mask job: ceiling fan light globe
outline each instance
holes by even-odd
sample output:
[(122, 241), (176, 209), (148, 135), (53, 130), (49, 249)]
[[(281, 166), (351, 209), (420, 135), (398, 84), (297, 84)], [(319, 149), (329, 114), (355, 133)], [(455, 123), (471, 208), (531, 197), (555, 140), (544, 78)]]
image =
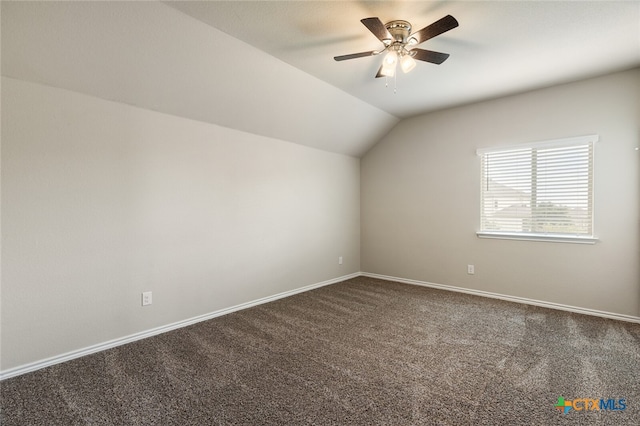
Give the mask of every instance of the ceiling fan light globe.
[(384, 59), (384, 66), (393, 66), (397, 63), (398, 57), (397, 52), (393, 50), (388, 52)]
[(400, 59), (400, 64), (401, 68), (404, 73), (407, 73), (414, 69), (416, 65), (416, 62), (411, 55), (405, 55)]
[(380, 71), (380, 75), (387, 77), (392, 77), (395, 75), (396, 65), (395, 63), (391, 65), (384, 63)]

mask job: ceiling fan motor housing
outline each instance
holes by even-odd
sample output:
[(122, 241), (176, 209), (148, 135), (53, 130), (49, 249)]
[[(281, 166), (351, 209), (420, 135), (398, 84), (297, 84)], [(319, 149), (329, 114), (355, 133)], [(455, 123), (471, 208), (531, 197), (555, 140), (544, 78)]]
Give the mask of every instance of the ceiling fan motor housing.
[(411, 25), (409, 22), (402, 20), (393, 20), (384, 25), (393, 38), (394, 39), (389, 42), (394, 43), (399, 43), (403, 45), (408, 43), (408, 39), (411, 32)]

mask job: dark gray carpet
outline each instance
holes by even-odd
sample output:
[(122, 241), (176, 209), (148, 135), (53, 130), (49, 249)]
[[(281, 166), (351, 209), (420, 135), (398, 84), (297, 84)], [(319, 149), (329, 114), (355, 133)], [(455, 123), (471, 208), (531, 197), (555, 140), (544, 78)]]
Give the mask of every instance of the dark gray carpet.
[[(273, 424), (510, 425), (589, 424), (640, 425), (640, 325), (615, 321), (484, 298), (361, 277), (218, 318), (1, 382), (2, 425), (146, 425)], [(563, 414), (553, 407), (560, 395), (569, 400), (580, 398), (626, 399), (626, 410), (575, 411)]]

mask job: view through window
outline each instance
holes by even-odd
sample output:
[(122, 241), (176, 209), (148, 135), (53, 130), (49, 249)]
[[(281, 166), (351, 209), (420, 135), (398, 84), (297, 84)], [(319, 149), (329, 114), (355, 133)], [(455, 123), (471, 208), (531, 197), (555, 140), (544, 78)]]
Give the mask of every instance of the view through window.
[(593, 145), (598, 136), (589, 136), (523, 145), (515, 147), (481, 150), (477, 151), (481, 158), (481, 228), (479, 234), (500, 234), (516, 236), (556, 236), (593, 237)]

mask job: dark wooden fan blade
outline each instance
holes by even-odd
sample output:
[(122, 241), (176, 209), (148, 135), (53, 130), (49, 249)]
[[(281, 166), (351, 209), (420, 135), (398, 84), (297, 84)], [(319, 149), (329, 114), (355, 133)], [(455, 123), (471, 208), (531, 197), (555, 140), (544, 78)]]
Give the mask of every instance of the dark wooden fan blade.
[(412, 34), (408, 39), (414, 38), (417, 42), (419, 44), (450, 30), (457, 27), (459, 24), (457, 20), (451, 15), (447, 15), (439, 20), (424, 28), (417, 32)]
[(335, 62), (336, 61), (340, 61), (358, 58), (363, 57), (371, 56), (377, 53), (375, 52), (377, 51), (369, 51), (367, 52), (363, 52), (345, 55), (338, 56), (334, 57)]
[(443, 53), (427, 50), (415, 48), (410, 51), (412, 56), (416, 59), (419, 60), (436, 64), (440, 64), (444, 62), (450, 55), (445, 53)]
[(384, 77), (381, 72), (383, 68), (383, 65), (381, 65), (376, 75), (375, 74), (375, 78), (379, 78)]
[(369, 18), (365, 18), (360, 21), (380, 40), (384, 42), (386, 40), (392, 40), (392, 36), (386, 28), (384, 24), (376, 17)]

